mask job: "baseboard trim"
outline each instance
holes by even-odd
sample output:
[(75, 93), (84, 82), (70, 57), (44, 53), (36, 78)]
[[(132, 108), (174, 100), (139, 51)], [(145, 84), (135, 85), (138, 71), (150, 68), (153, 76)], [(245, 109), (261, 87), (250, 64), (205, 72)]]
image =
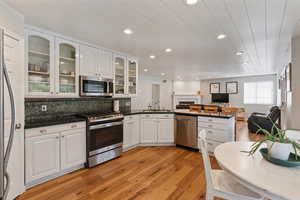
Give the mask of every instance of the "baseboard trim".
[(80, 165), (75, 166), (71, 168), (69, 168), (59, 172), (52, 175), (47, 176), (33, 181), (25, 184), (25, 186), (26, 190), (27, 190), (42, 183), (44, 183), (51, 180), (61, 176), (72, 172), (86, 167), (85, 166), (84, 164), (80, 164)]

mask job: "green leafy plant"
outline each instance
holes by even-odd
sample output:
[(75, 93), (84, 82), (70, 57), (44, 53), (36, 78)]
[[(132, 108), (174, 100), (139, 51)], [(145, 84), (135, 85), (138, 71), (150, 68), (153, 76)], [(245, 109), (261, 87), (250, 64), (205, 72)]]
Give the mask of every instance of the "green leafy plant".
[(300, 150), (300, 145), (296, 142), (292, 140), (290, 140), (286, 135), (286, 131), (288, 130), (283, 130), (279, 128), (278, 127), (273, 121), (273, 125), (270, 133), (268, 130), (264, 129), (257, 124), (254, 124), (259, 128), (256, 132), (257, 135), (260, 132), (264, 133), (264, 138), (252, 144), (250, 150), (248, 151), (243, 151), (241, 152), (248, 153), (249, 156), (253, 155), (257, 150), (259, 150), (261, 145), (268, 141), (269, 141), (272, 143), (269, 148), (268, 151), (269, 153), (271, 149), (276, 142), (278, 143), (291, 144), (294, 150), (296, 160), (298, 160), (297, 149)]

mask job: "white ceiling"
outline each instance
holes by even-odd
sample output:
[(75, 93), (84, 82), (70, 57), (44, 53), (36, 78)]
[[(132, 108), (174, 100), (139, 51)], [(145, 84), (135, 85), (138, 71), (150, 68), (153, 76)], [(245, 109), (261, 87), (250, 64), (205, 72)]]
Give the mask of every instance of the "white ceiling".
[[(176, 78), (179, 74), (183, 79), (190, 80), (200, 78), (274, 73), (278, 67), (288, 62), (290, 47), (290, 38), (295, 32), (297, 24), (300, 18), (300, 0), (200, 0), (195, 6), (186, 6), (181, 0), (56, 0), (5, 0), (12, 6), (24, 14), (26, 23), (76, 38), (88, 42), (136, 56), (140, 59), (141, 70), (148, 67), (150, 75), (159, 76), (164, 71), (168, 78)], [(124, 35), (122, 30), (128, 27), (133, 30), (133, 35)], [(227, 39), (217, 40), (216, 36), (221, 33), (227, 34)], [(240, 50), (246, 51), (243, 56), (236, 56), (235, 53)], [(168, 54), (164, 53), (164, 48), (172, 48), (173, 52)], [(158, 57), (154, 60), (149, 59), (149, 54), (154, 54)], [(249, 62), (244, 66), (242, 62)]]

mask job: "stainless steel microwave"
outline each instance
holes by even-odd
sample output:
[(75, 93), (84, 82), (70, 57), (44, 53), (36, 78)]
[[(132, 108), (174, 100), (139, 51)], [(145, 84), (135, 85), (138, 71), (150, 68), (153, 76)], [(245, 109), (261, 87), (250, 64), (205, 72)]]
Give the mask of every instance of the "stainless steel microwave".
[(88, 76), (80, 76), (80, 96), (112, 96), (113, 94), (113, 80), (104, 78)]

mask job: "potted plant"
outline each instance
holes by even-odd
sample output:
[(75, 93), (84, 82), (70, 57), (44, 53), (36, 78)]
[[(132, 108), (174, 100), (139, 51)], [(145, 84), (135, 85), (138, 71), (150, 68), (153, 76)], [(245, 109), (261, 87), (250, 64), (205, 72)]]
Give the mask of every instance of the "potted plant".
[(256, 133), (262, 132), (265, 134), (264, 138), (258, 141), (251, 145), (251, 150), (247, 151), (248, 155), (252, 155), (258, 150), (259, 150), (262, 144), (267, 144), (268, 152), (268, 156), (274, 158), (282, 160), (288, 160), (291, 152), (294, 151), (295, 155), (297, 161), (298, 160), (297, 149), (300, 150), (300, 146), (297, 142), (290, 139), (286, 136), (286, 130), (283, 130), (277, 127), (277, 125), (273, 123), (273, 126), (270, 133), (268, 130), (262, 128), (258, 125), (257, 125), (259, 129)]

